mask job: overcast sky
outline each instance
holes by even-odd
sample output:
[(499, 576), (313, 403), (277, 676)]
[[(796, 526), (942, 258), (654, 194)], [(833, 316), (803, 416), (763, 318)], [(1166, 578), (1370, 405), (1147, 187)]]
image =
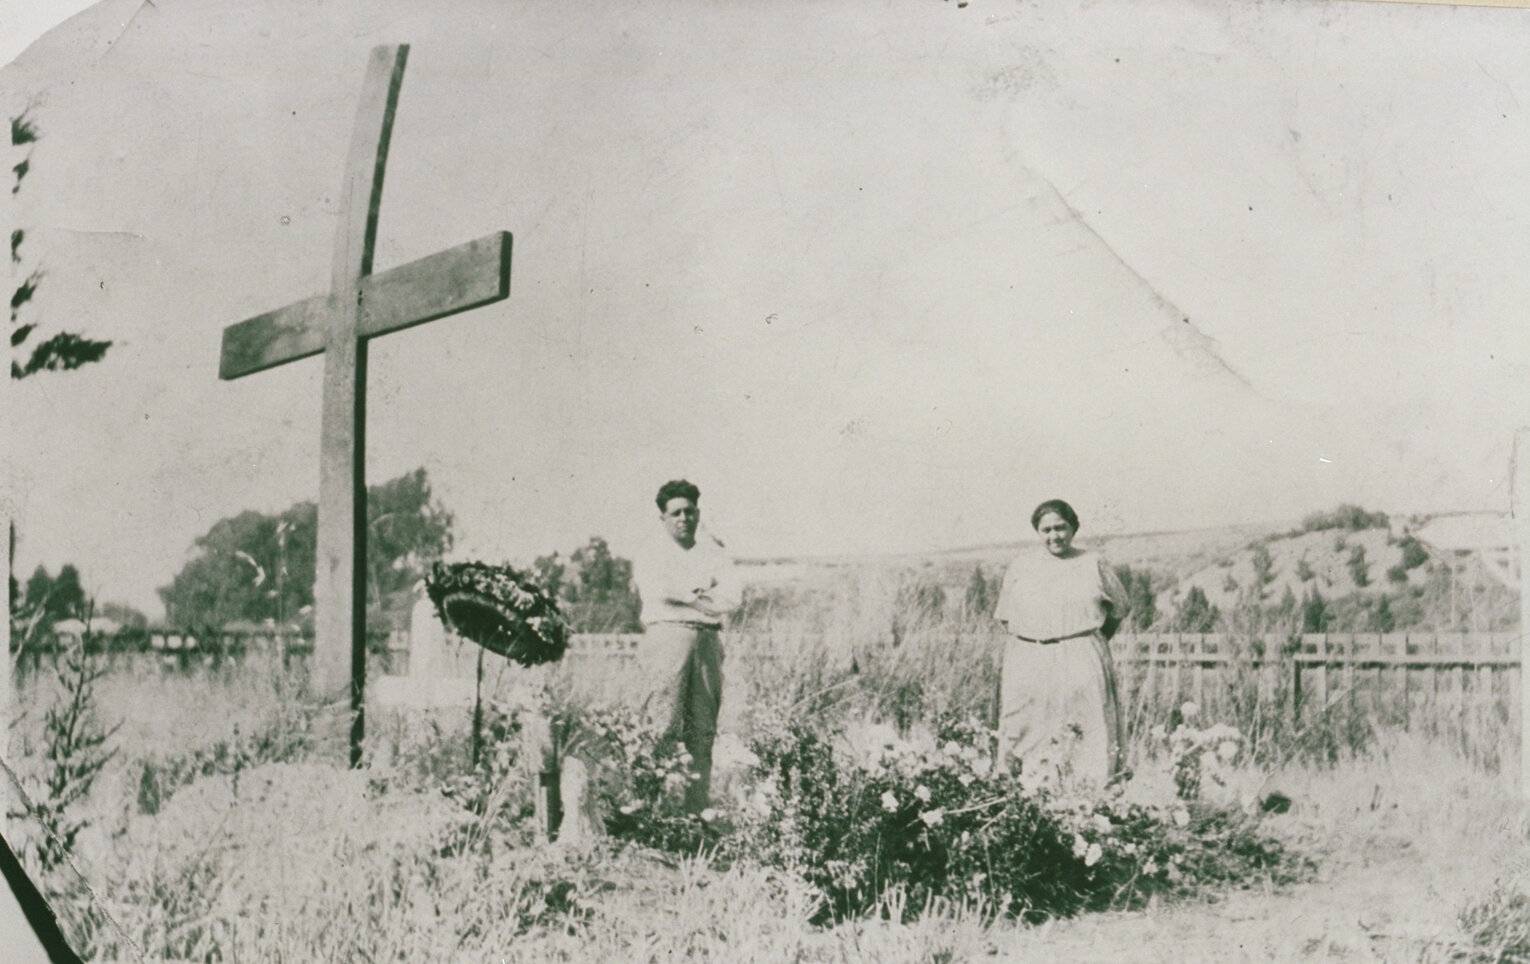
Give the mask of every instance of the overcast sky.
[(696, 480), (711, 525), (741, 555), (913, 551), (1021, 538), (1035, 502), (1060, 495), (1078, 506), (1088, 534), (1286, 519), (1347, 500), (1392, 511), (1507, 509), (1510, 438), (1529, 413), (1530, 195), (1522, 186), (1530, 145), (1530, 17), (1507, 10), (1343, 3), (1115, 2), (659, 3), (414, 3), (368, 0), (107, 0), (51, 32), (0, 73), (10, 112), (26, 104), (42, 135), (14, 208), (27, 262), (46, 271), (30, 319), (117, 341), (104, 364), (9, 386), (11, 487), (20, 531), (17, 572), (74, 561), (97, 593), (158, 612), (155, 596), (213, 521), (250, 507), (269, 512), (317, 495), (320, 359), (229, 382), (215, 378), (222, 327), (327, 287), (339, 185), (368, 49), (378, 42), (412, 43), (389, 160), (377, 253), (378, 270), (502, 229), (515, 235), (511, 299), (373, 342), (368, 476), (375, 483), (423, 464), (457, 521), (459, 556), (522, 560), (602, 534), (627, 552), (656, 525), (651, 493), (673, 475)]

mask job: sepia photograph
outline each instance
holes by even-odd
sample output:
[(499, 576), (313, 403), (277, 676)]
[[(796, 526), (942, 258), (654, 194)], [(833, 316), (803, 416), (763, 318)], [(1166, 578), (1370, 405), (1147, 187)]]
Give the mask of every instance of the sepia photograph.
[(1394, 0), (439, 0), (0, 0), (0, 91), (9, 125), (10, 372), (0, 404), (11, 604), (0, 661), (0, 959), (18, 962), (1140, 962), (1307, 961), (1530, 962), (1530, 679), (1522, 673), (1530, 590), (1530, 0), (1456, 4)]

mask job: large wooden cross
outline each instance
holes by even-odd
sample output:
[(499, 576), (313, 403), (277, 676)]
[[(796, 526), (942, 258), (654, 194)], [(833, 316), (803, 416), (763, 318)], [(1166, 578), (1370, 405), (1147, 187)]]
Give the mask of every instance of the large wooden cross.
[(348, 685), (351, 766), (359, 765), (364, 716), (367, 525), (364, 456), (367, 339), (509, 297), (511, 238), (507, 232), (496, 233), (373, 276), (372, 262), (385, 164), (408, 45), (375, 47), (369, 60), (344, 180), (330, 291), (227, 327), (223, 332), (220, 378), (232, 379), (323, 352), (324, 366), (317, 545), (315, 647), (312, 679), (322, 695), (334, 696)]

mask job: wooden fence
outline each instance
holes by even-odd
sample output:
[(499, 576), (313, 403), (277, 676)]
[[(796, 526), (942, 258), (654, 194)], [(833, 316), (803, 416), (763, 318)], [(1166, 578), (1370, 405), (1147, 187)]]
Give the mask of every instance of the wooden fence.
[[(1323, 716), (1347, 715), (1373, 725), (1449, 733), (1475, 751), (1488, 742), (1513, 741), (1519, 732), (1519, 633), (1399, 633), (1395, 634), (1276, 634), (1253, 638), (1224, 634), (1124, 634), (1111, 641), (1124, 705), (1134, 720), (1162, 721), (1168, 711), (1186, 701), (1197, 702), (1210, 718), (1228, 718), (1236, 702), (1242, 714), (1273, 714), (1300, 728)], [(734, 634), (723, 638), (731, 660), (774, 660), (822, 641), (809, 638)], [(641, 643), (642, 635), (582, 635), (571, 640), (570, 656), (576, 659), (631, 657)]]
[[(1255, 638), (1224, 634), (1163, 634), (1120, 635), (1111, 642), (1124, 702), (1134, 711), (1191, 699), (1212, 712), (1228, 699), (1255, 699), (1260, 705), (1285, 713), (1298, 722), (1332, 710), (1363, 711), (1376, 722), (1411, 727), (1422, 720), (1450, 716), (1495, 716), (1506, 726), (1518, 723), (1520, 666), (1518, 633), (1440, 633), (1267, 635)], [(817, 647), (840, 645), (837, 641), (804, 634), (726, 633), (723, 640), (731, 662), (786, 660)], [(571, 637), (569, 655), (573, 661), (633, 657), (643, 641), (642, 634), (582, 634)], [(389, 640), (391, 672), (407, 672), (408, 644), (406, 632)], [(460, 673), (471, 674), (475, 649), (470, 646), (457, 653)], [(303, 656), (312, 647), (309, 640), (295, 639), (286, 648), (288, 655)], [(874, 645), (892, 646), (891, 638)]]
[[(1123, 703), (1134, 727), (1165, 722), (1173, 708), (1191, 700), (1204, 707), (1206, 719), (1279, 722), (1301, 729), (1322, 717), (1457, 736), (1467, 750), (1499, 752), (1518, 742), (1520, 703), (1519, 633), (1402, 633), (1384, 634), (1267, 635), (1255, 638), (1224, 634), (1123, 634), (1112, 641)], [(731, 664), (792, 660), (816, 649), (845, 650), (844, 640), (801, 634), (727, 633), (723, 640)], [(570, 641), (569, 662), (633, 658), (644, 640), (641, 634), (576, 635)], [(383, 673), (409, 673), (407, 633), (389, 639), (389, 656), (376, 668)], [(448, 675), (472, 676), (478, 649), (469, 645), (455, 648)], [(856, 643), (861, 650), (894, 646), (890, 638)], [(303, 658), (306, 649), (296, 640), (286, 655)], [(1002, 636), (984, 637), (997, 646)]]
[(1375, 723), (1408, 728), (1445, 721), (1493, 721), (1516, 732), (1520, 672), (1519, 633), (1272, 635), (1251, 639), (1218, 634), (1149, 634), (1118, 637), (1112, 645), (1129, 698), (1137, 703), (1183, 698), (1213, 707), (1230, 696), (1257, 699), (1301, 722), (1328, 711), (1360, 712)]

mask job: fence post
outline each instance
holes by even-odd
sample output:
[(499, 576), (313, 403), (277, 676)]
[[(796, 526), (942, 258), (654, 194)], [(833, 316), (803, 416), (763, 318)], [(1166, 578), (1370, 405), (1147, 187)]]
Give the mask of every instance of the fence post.
[(1511, 503), (1514, 522), (1519, 570), (1520, 599), (1519, 648), (1520, 663), (1519, 670), (1520, 781), (1523, 795), (1530, 799), (1530, 641), (1530, 569), (1530, 428), (1522, 427), (1515, 434), (1511, 458)]
[(1292, 653), (1291, 674), (1291, 685), (1292, 727), (1294, 733), (1300, 726), (1301, 722), (1302, 684), (1302, 671), (1301, 650)]

